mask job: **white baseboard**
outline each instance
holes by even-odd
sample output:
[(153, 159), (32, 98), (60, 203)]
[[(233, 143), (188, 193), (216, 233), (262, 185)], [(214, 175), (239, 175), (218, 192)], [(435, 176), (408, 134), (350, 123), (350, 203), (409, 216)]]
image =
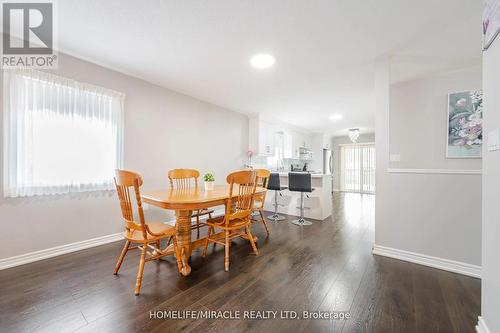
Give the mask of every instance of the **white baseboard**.
[(491, 332), (488, 328), (484, 320), (480, 315), (478, 318), (478, 323), (475, 328), (477, 333), (491, 333)]
[(342, 190), (335, 188), (331, 190), (334, 192), (339, 192)]
[[(102, 245), (123, 239), (123, 232), (98, 237), (86, 240), (45, 249), (37, 251), (19, 255), (12, 257), (0, 259), (0, 270), (22, 265), (70, 253)], [(218, 209), (214, 211), (214, 215), (221, 215), (225, 213), (224, 209)], [(165, 222), (175, 222), (175, 220), (173, 219)]]
[(373, 245), (373, 254), (392, 258), (427, 266), (448, 271), (465, 275), (477, 278), (481, 278), (481, 267), (479, 266), (465, 263), (442, 258), (434, 257), (418, 253), (386, 247), (378, 245)]
[(0, 259), (0, 270), (22, 265), (45, 259), (51, 258), (57, 256), (105, 244), (117, 241), (123, 239), (123, 232), (99, 237), (55, 247), (28, 253), (4, 259)]

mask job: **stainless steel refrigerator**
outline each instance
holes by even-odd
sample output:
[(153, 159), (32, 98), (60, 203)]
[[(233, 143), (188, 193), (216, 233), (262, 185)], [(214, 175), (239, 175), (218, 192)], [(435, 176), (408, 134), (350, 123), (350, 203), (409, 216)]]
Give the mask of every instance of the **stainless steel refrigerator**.
[(332, 174), (333, 172), (333, 155), (331, 150), (329, 149), (323, 149), (323, 174)]

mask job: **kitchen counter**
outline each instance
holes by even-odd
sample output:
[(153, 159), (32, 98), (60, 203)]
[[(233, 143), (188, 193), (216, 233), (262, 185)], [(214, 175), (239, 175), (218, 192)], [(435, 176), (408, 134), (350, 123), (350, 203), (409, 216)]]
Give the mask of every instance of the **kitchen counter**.
[[(315, 173), (311, 173), (311, 177), (314, 178), (319, 178), (327, 176), (332, 176), (331, 174)], [(289, 172), (278, 172), (280, 176), (284, 176), (287, 177)], [(301, 172), (299, 171), (293, 171), (296, 172)]]
[[(321, 220), (321, 221), (329, 217), (332, 213), (332, 174), (311, 173), (311, 184), (314, 191), (306, 194), (304, 201), (304, 216), (308, 219)], [(285, 190), (281, 192), (281, 197), (278, 193), (278, 203), (284, 205), (278, 208), (278, 213), (296, 216), (300, 216), (300, 201), (301, 193), (299, 192)], [(266, 197), (265, 210), (274, 212), (274, 191), (269, 191)], [(279, 172), (281, 186), (288, 186), (288, 172)]]

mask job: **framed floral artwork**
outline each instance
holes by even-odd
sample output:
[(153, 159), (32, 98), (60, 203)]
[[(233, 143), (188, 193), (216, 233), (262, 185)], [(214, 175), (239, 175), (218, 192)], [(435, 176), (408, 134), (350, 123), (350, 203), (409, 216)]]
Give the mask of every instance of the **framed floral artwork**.
[(483, 135), (482, 117), (483, 99), (482, 89), (464, 92), (450, 93), (448, 96), (448, 114), (447, 141), (446, 158), (481, 158)]

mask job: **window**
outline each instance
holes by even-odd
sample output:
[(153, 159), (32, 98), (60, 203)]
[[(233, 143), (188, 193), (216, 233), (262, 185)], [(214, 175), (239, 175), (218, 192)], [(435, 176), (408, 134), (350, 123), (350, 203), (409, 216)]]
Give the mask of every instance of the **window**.
[(357, 145), (347, 145), (341, 146), (341, 190), (349, 192), (374, 193), (375, 191), (375, 148), (373, 144), (359, 144)]
[(3, 188), (5, 197), (13, 197), (104, 190), (111, 190), (115, 187), (113, 181), (114, 169), (122, 166), (123, 134), (123, 113), (124, 95), (114, 91), (70, 80), (51, 74), (33, 70), (17, 69), (4, 71), (4, 167)]

